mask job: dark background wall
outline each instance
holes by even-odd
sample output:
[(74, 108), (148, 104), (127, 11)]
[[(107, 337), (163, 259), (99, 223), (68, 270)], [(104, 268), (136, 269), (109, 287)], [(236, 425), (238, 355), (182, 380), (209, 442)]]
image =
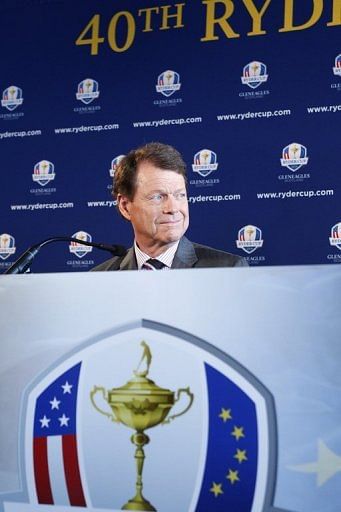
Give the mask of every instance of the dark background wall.
[[(341, 262), (340, 168), (341, 64), (341, 1), (257, 0), (204, 0), (173, 3), (153, 0), (115, 2), (82, 0), (20, 1), (2, 2), (0, 9), (0, 97), (0, 270), (4, 271), (28, 246), (53, 235), (78, 235), (94, 241), (131, 245), (132, 233), (129, 225), (118, 217), (111, 194), (115, 158), (146, 142), (159, 140), (176, 146), (183, 155), (188, 167), (191, 224), (188, 235), (191, 239), (245, 256), (252, 265), (323, 264)], [(31, 270), (38, 272), (88, 270), (108, 256), (98, 251), (85, 252), (76, 247), (71, 253), (67, 243), (47, 247), (36, 259)]]

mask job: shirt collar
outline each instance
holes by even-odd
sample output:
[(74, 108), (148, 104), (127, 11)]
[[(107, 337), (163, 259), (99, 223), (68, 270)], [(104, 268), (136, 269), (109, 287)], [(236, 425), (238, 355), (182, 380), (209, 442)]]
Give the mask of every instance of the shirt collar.
[[(177, 241), (170, 247), (165, 251), (159, 255), (155, 258), (165, 264), (165, 268), (171, 268), (172, 263), (180, 241)], [(142, 251), (141, 251), (137, 244), (135, 239), (134, 244), (134, 249), (136, 257), (138, 268), (140, 270), (146, 261), (152, 257)]]

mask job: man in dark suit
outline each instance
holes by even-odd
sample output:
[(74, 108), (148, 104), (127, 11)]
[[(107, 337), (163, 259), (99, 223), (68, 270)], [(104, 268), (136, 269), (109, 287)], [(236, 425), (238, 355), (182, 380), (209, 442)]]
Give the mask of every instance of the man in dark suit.
[(171, 146), (159, 143), (150, 143), (132, 151), (121, 160), (115, 173), (113, 194), (117, 201), (117, 206), (121, 215), (132, 224), (135, 237), (134, 246), (130, 248), (125, 256), (113, 257), (93, 269), (97, 271), (126, 270), (146, 269), (151, 270), (166, 270), (172, 268), (190, 268), (247, 266), (246, 261), (239, 256), (191, 242), (184, 236), (189, 224), (189, 217), (186, 187), (186, 166), (179, 152)]

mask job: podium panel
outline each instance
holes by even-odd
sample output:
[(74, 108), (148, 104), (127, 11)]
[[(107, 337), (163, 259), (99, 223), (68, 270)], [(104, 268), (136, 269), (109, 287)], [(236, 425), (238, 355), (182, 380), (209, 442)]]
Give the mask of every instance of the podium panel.
[(0, 404), (2, 413), (0, 427), (0, 511), (8, 512), (156, 510), (160, 512), (338, 512), (341, 499), (341, 443), (340, 376), (341, 346), (338, 335), (341, 301), (341, 275), (338, 266), (176, 270), (169, 272), (109, 272), (105, 273), (2, 276), (0, 288), (1, 312)]

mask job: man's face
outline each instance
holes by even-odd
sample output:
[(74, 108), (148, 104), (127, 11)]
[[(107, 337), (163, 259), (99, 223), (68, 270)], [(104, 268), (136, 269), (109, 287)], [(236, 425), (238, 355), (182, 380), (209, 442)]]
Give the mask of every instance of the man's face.
[(189, 221), (188, 204), (185, 183), (183, 176), (175, 172), (161, 169), (146, 161), (141, 163), (138, 168), (137, 175), (136, 190), (134, 198), (130, 200), (125, 196), (119, 194), (117, 198), (120, 211), (125, 218), (131, 221), (134, 231), (136, 240), (141, 250), (152, 256), (156, 256), (168, 248), (167, 246), (179, 240), (188, 228)]

